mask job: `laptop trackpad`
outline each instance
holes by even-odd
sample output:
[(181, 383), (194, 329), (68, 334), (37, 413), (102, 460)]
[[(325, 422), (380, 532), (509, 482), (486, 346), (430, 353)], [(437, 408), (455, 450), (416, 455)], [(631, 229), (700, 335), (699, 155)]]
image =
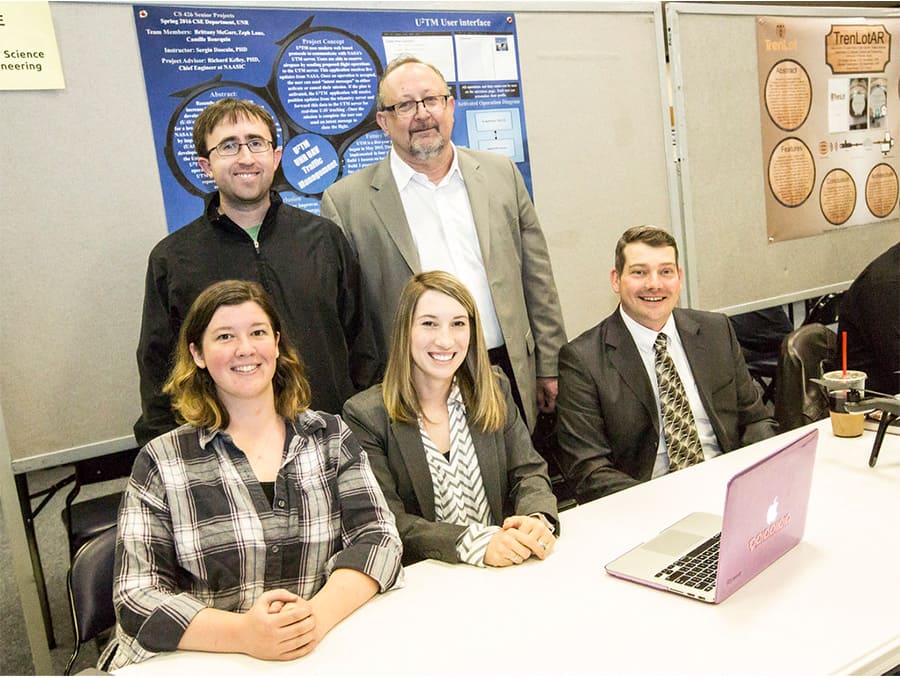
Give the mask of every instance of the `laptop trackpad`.
[(699, 540), (697, 534), (673, 530), (666, 530), (644, 545), (645, 548), (674, 557), (684, 553), (691, 547), (697, 544)]

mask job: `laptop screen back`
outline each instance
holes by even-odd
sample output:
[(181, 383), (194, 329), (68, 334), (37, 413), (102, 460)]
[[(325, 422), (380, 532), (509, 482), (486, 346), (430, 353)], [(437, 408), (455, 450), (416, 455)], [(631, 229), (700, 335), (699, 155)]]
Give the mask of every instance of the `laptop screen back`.
[(818, 433), (818, 429), (813, 429), (797, 440), (739, 473), (729, 481), (724, 512), (716, 594), (717, 601), (723, 600), (794, 546), (801, 540), (805, 527)]

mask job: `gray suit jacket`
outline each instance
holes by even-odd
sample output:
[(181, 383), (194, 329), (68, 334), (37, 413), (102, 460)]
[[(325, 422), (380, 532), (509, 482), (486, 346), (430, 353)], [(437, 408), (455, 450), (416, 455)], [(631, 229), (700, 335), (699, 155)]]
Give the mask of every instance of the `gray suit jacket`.
[[(660, 426), (652, 386), (635, 344), (618, 310), (562, 348), (559, 363), (558, 429), (562, 471), (575, 483), (575, 492), (580, 502), (588, 501), (650, 479), (656, 456)], [(778, 425), (769, 415), (749, 374), (731, 324), (725, 315), (684, 309), (674, 309), (675, 322), (703, 403), (723, 453), (774, 435)]]
[[(344, 405), (343, 417), (368, 455), (373, 470), (395, 517), (404, 548), (403, 563), (408, 564), (428, 558), (457, 563), (455, 543), (467, 526), (435, 522), (434, 494), (431, 475), (417, 424), (391, 422), (385, 410), (380, 383), (350, 398)], [(557, 503), (549, 480), (546, 463), (533, 447), (527, 430), (510, 395), (509, 382), (499, 369), (495, 369), (507, 402), (507, 420), (502, 430), (486, 433), (469, 423), (470, 432), (481, 471), (485, 494), (497, 525), (510, 515), (527, 515), (540, 511), (557, 523)]]
[[(546, 244), (536, 213), (521, 176), (514, 164), (502, 154), (475, 151), (457, 147), (460, 167), (466, 186), (494, 304), (530, 429), (536, 424), (535, 376), (556, 377), (558, 351), (566, 338), (559, 301)], [(321, 214), (341, 226), (358, 257), (380, 358), (386, 361), (394, 315), (401, 291), (410, 276), (421, 271), (418, 253), (390, 167), (389, 157), (339, 181), (323, 193)]]

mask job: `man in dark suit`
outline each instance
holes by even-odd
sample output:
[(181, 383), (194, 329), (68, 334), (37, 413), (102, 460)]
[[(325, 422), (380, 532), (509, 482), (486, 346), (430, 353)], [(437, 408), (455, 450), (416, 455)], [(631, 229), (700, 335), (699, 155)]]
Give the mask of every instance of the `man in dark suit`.
[(620, 296), (620, 305), (613, 314), (563, 347), (559, 357), (559, 436), (562, 470), (574, 484), (579, 502), (589, 501), (670, 472), (667, 438), (663, 433), (654, 345), (659, 334), (666, 334), (667, 348), (682, 383), (702, 451), (694, 460), (706, 459), (774, 435), (778, 426), (768, 413), (744, 363), (740, 347), (726, 315), (676, 308), (682, 286), (683, 270), (679, 267), (676, 241), (668, 232), (653, 226), (639, 226), (627, 230), (617, 242), (615, 267), (610, 274), (612, 288)]
[(333, 184), (323, 195), (320, 214), (341, 226), (360, 261), (364, 289), (381, 359), (387, 358), (393, 319), (400, 293), (410, 276), (425, 270), (445, 270), (460, 279), (475, 297), (484, 326), (491, 362), (503, 368), (513, 385), (513, 395), (531, 431), (537, 423), (537, 410), (553, 412), (557, 390), (557, 353), (567, 338), (545, 238), (532, 202), (516, 165), (503, 154), (459, 148), (450, 142), (454, 121), (455, 99), (442, 74), (435, 67), (407, 55), (390, 62), (379, 84), (377, 122), (392, 141), (390, 156)]

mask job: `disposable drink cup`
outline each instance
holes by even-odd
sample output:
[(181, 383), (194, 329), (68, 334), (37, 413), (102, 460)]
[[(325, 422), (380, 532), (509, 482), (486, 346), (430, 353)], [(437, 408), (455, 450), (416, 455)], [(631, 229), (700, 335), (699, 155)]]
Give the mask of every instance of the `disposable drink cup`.
[(833, 434), (838, 437), (858, 437), (862, 435), (865, 425), (865, 414), (842, 413), (830, 411), (829, 415), (831, 419)]
[(866, 373), (858, 370), (848, 370), (845, 376), (841, 370), (836, 370), (825, 373), (822, 378), (825, 383), (828, 392), (846, 389), (856, 389), (863, 391), (865, 387)]
[(833, 434), (838, 437), (857, 437), (863, 434), (865, 420), (865, 413), (851, 413), (847, 411), (845, 406), (848, 401), (858, 401), (862, 394), (860, 391), (842, 389), (829, 392), (828, 396), (829, 408), (829, 414), (832, 425)]

